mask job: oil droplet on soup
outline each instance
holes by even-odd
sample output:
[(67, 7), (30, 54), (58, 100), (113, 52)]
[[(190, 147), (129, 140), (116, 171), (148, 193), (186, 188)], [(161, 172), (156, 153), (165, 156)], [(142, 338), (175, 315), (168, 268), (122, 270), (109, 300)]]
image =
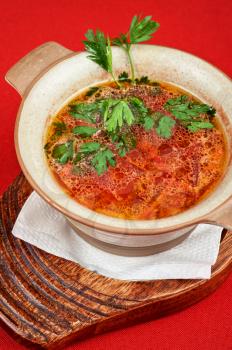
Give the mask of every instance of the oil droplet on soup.
[[(95, 170), (89, 166), (88, 162), (83, 163), (82, 170), (74, 166), (70, 160), (63, 164), (55, 161), (51, 156), (54, 146), (66, 142), (71, 138), (76, 139), (76, 147), (83, 143), (78, 137), (72, 134), (73, 128), (77, 126), (93, 125), (89, 122), (74, 118), (69, 112), (69, 107), (65, 106), (53, 119), (48, 128), (46, 136), (46, 147), (50, 149), (47, 153), (48, 165), (58, 181), (67, 193), (81, 204), (97, 212), (114, 217), (139, 220), (163, 218), (180, 213), (197, 203), (211, 193), (220, 180), (224, 172), (226, 160), (226, 145), (225, 138), (217, 117), (212, 119), (215, 128), (209, 129), (202, 129), (196, 132), (191, 132), (176, 122), (172, 132), (172, 136), (167, 139), (160, 137), (154, 129), (147, 131), (140, 125), (132, 125), (129, 129), (136, 141), (136, 147), (128, 152), (122, 157), (115, 155), (116, 163), (115, 167), (110, 166), (100, 177)], [(116, 89), (112, 84), (102, 86), (94, 96), (86, 96), (86, 92), (76, 97), (71, 103), (93, 101), (97, 98), (121, 98), (127, 96), (139, 97), (150, 111), (168, 114), (163, 105), (171, 98), (181, 96), (184, 92), (169, 84), (161, 83), (157, 86), (141, 85), (133, 86), (128, 84), (121, 90)], [(108, 145), (110, 141), (101, 132), (86, 140), (99, 142)], [(62, 131), (59, 131), (59, 125), (66, 124)], [(187, 95), (194, 101), (194, 97)]]

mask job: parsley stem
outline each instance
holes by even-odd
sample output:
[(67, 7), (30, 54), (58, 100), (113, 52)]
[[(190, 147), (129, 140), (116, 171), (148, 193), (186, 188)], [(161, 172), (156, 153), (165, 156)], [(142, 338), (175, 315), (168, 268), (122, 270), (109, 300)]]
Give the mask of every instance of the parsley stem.
[(128, 56), (131, 72), (131, 78), (133, 85), (135, 81), (135, 74), (134, 67), (132, 59), (130, 52), (130, 48), (131, 48), (130, 46), (128, 50), (127, 48), (126, 51)]
[(111, 75), (114, 81), (118, 88), (121, 88), (121, 84), (117, 81), (115, 76), (113, 72), (114, 71), (111, 71)]
[(128, 46), (124, 46), (124, 45), (121, 46), (126, 53), (128, 57), (131, 73), (131, 81), (133, 85), (135, 82), (135, 72), (132, 58), (130, 53), (131, 45), (129, 44)]

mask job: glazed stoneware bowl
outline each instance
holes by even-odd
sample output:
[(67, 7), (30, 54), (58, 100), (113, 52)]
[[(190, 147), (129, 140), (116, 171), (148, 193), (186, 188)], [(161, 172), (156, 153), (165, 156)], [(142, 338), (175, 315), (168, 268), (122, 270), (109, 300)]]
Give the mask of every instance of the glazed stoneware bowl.
[[(231, 153), (232, 131), (232, 85), (229, 78), (210, 64), (192, 55), (178, 50), (160, 46), (146, 45), (134, 46), (132, 50), (137, 76), (147, 75), (152, 80), (169, 82), (184, 89), (199, 98), (204, 102), (215, 107), (223, 125), (228, 143), (228, 164), (223, 178), (215, 190), (205, 199), (193, 207), (178, 215), (156, 220), (125, 220), (99, 214), (81, 205), (66, 194), (56, 181), (48, 168), (43, 147), (45, 130), (53, 115), (79, 92), (87, 87), (110, 79), (109, 74), (87, 58), (87, 53), (75, 53), (54, 42), (48, 42), (32, 51), (12, 67), (6, 75), (6, 79), (22, 95), (22, 101), (18, 114), (15, 129), (15, 144), (19, 162), (27, 179), (38, 194), (42, 197), (51, 205), (65, 215), (78, 234), (99, 247), (120, 254), (143, 255), (169, 248), (182, 240), (200, 223), (209, 223), (232, 229), (232, 176)], [(124, 70), (129, 71), (127, 59), (124, 52), (119, 48), (113, 47), (113, 61), (116, 76)]]

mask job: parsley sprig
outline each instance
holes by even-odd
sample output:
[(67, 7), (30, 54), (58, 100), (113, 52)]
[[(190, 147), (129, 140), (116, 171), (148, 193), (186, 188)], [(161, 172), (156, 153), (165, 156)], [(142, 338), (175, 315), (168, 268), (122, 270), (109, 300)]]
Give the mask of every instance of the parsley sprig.
[(94, 156), (91, 161), (91, 163), (94, 167), (99, 175), (103, 174), (108, 168), (108, 165), (115, 167), (116, 163), (113, 152), (108, 148), (104, 148), (106, 149), (100, 150), (94, 155)]
[(75, 126), (77, 127), (73, 128), (72, 132), (77, 135), (79, 135), (83, 137), (88, 137), (93, 135), (100, 129), (94, 128), (96, 127), (84, 126)]
[(67, 130), (66, 125), (64, 122), (53, 122), (52, 125), (54, 129), (54, 132), (53, 137), (54, 135), (56, 136), (60, 136)]
[(171, 137), (172, 133), (172, 129), (174, 126), (176, 122), (171, 118), (167, 116), (164, 115), (159, 119), (158, 126), (156, 129), (156, 131), (161, 137), (169, 139)]
[(53, 158), (58, 162), (62, 164), (66, 164), (68, 161), (73, 159), (74, 152), (73, 149), (73, 142), (74, 141), (70, 140), (66, 142), (67, 143), (57, 145), (53, 148), (52, 155)]
[(159, 136), (163, 138), (169, 139), (170, 138), (172, 134), (172, 130), (176, 123), (174, 119), (164, 114), (159, 112), (156, 112), (151, 115), (153, 116), (146, 116), (144, 120), (144, 127), (146, 131), (150, 130), (154, 128)]
[(147, 16), (143, 18), (136, 15), (133, 18), (129, 30), (126, 34), (120, 34), (117, 38), (113, 39), (113, 44), (118, 46), (122, 48), (126, 53), (128, 57), (129, 62), (131, 71), (131, 78), (133, 84), (135, 81), (135, 71), (133, 61), (131, 55), (131, 45), (150, 40), (152, 38), (152, 34), (159, 28), (159, 23), (152, 20), (152, 16)]
[(110, 133), (121, 129), (123, 127), (122, 126), (126, 125), (131, 126), (134, 121), (134, 116), (127, 102), (123, 100), (114, 100), (108, 99), (110, 100), (106, 100), (104, 116), (104, 122), (106, 130)]
[(107, 147), (97, 142), (86, 142), (80, 146), (77, 154), (74, 160), (74, 164), (76, 164), (87, 157), (90, 157), (89, 161), (96, 171), (99, 176), (105, 172), (108, 168), (109, 165), (113, 167), (116, 165), (115, 157), (112, 151)]
[(95, 112), (96, 108), (97, 108), (97, 104), (93, 103), (80, 103), (76, 104), (73, 104), (69, 106), (69, 112), (74, 118), (85, 121), (90, 123), (94, 123), (96, 122), (96, 118), (93, 112)]
[[(209, 129), (214, 127), (210, 120), (214, 116), (216, 111), (213, 107), (190, 100), (187, 95), (182, 95), (176, 98), (169, 99), (164, 106), (165, 109), (173, 114), (180, 124), (185, 127), (192, 132), (196, 132), (202, 129)], [(206, 114), (206, 118), (202, 118), (202, 114)]]
[(96, 30), (96, 34), (92, 29), (90, 29), (86, 32), (85, 36), (87, 40), (84, 40), (83, 42), (85, 46), (86, 50), (89, 54), (88, 58), (96, 63), (109, 73), (110, 73), (112, 77), (116, 84), (120, 87), (120, 85), (116, 80), (115, 76), (114, 75), (112, 63), (112, 51), (111, 47), (110, 38), (105, 36), (105, 34), (99, 30)]

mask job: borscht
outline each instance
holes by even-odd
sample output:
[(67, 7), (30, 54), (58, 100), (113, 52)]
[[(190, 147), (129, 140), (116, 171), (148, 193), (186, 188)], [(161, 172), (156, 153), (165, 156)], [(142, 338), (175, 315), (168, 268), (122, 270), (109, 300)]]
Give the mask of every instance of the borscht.
[(152, 82), (145, 76), (132, 83), (126, 73), (120, 76), (120, 89), (115, 82), (106, 83), (86, 89), (66, 105), (54, 116), (49, 119), (46, 133), (44, 146), (49, 168), (65, 191), (80, 204), (99, 213), (119, 218), (139, 220), (158, 219), (181, 213), (196, 204), (210, 194), (223, 176), (226, 160), (226, 143), (224, 134), (214, 108), (200, 101), (191, 95), (171, 84), (163, 82)]

